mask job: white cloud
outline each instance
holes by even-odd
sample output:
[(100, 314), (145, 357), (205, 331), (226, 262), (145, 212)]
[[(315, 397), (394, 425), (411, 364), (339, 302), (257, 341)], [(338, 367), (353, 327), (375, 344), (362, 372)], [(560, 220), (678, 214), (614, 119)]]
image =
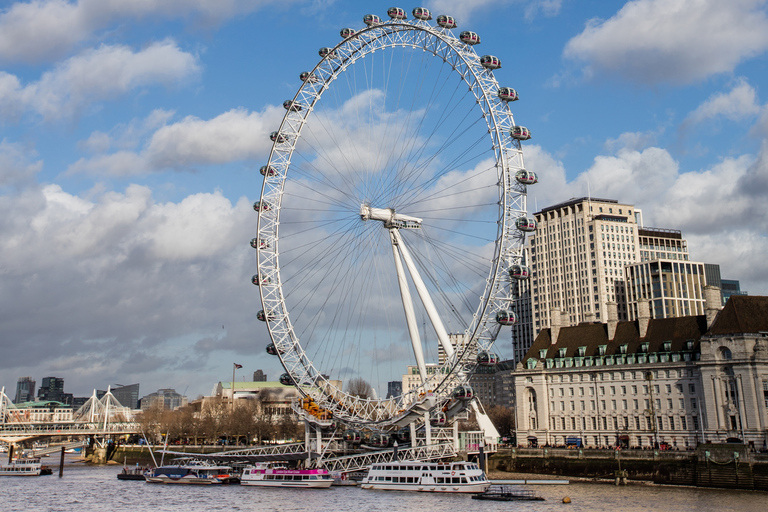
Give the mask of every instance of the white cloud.
[(0, 141), (0, 192), (7, 188), (21, 189), (35, 182), (35, 177), (42, 167), (42, 162), (38, 161), (32, 162), (20, 144), (8, 142), (4, 139)]
[(696, 124), (722, 117), (732, 121), (736, 121), (755, 116), (759, 114), (761, 109), (756, 98), (756, 90), (743, 79), (740, 79), (730, 92), (714, 94), (687, 116), (683, 124)]
[[(176, 123), (163, 125), (156, 129), (140, 151), (126, 149), (107, 154), (100, 154), (77, 161), (68, 168), (67, 174), (85, 173), (99, 175), (126, 176), (143, 174), (169, 169), (188, 169), (199, 166), (262, 158), (267, 156), (272, 145), (269, 135), (279, 124), (285, 111), (280, 107), (268, 106), (261, 112), (249, 112), (244, 109), (233, 109), (209, 120), (202, 120), (191, 115)], [(123, 139), (126, 131), (130, 136), (129, 140), (140, 143), (132, 138), (144, 135), (147, 129), (167, 120), (169, 112), (156, 110), (146, 121), (129, 123), (127, 130), (118, 129), (119, 137)], [(90, 138), (103, 139), (101, 134), (93, 134)]]
[[(0, 60), (37, 62), (64, 56), (74, 47), (93, 38), (95, 32), (105, 29), (116, 23), (133, 22), (148, 18), (185, 19), (202, 26), (214, 26), (234, 16), (249, 13), (271, 3), (267, 0), (80, 0), (73, 1), (58, 0), (38, 0), (29, 2), (17, 2), (0, 14)], [(282, 5), (294, 3), (289, 0)]]
[(570, 40), (564, 50), (564, 57), (584, 62), (584, 72), (587, 77), (601, 71), (616, 74), (635, 82), (647, 84), (670, 82), (675, 83), (689, 83), (701, 80), (711, 75), (731, 71), (742, 61), (764, 52), (768, 47), (768, 20), (765, 9), (766, 0), (737, 0), (729, 2), (714, 0), (636, 0), (627, 3), (616, 15), (607, 20), (592, 19), (583, 32)]
[(526, 19), (532, 19), (540, 13), (545, 16), (554, 16), (558, 14), (563, 0), (474, 0), (470, 1), (462, 0), (431, 0), (426, 4), (435, 16), (443, 14), (453, 16), (461, 29), (466, 27), (465, 23), (476, 16), (478, 12), (491, 13), (493, 7), (499, 7), (512, 4), (524, 4), (523, 8)]
[(196, 75), (200, 69), (196, 56), (179, 49), (175, 42), (168, 40), (152, 44), (137, 53), (125, 46), (104, 46), (84, 52), (63, 62), (50, 71), (43, 74), (39, 81), (22, 86), (17, 77), (0, 71), (0, 114), (8, 116), (18, 116), (28, 111), (35, 112), (50, 120), (68, 116), (95, 102), (113, 98), (138, 87), (160, 84), (168, 86), (177, 84)]

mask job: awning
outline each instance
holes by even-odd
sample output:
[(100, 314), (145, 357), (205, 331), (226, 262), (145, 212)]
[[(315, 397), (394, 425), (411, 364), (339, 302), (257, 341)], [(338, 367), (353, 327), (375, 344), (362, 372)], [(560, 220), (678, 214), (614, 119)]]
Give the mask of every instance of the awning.
[(533, 441), (537, 440), (537, 437), (535, 436), (528, 436), (527, 439), (529, 441)]

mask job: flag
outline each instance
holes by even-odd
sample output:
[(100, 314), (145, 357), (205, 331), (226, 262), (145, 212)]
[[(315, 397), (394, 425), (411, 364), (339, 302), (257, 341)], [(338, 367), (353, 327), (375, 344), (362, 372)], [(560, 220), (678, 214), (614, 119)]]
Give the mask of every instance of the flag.
[(242, 368), (243, 366), (239, 364), (235, 363), (234, 364), (235, 368), (238, 369)]

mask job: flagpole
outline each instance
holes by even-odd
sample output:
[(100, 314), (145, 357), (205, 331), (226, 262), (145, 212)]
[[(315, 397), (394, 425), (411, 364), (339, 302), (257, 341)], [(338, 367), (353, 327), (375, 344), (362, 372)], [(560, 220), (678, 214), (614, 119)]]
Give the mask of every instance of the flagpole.
[(234, 391), (235, 375), (235, 371), (237, 367), (237, 363), (233, 363), (233, 372), (232, 376), (231, 393), (231, 408), (234, 413)]

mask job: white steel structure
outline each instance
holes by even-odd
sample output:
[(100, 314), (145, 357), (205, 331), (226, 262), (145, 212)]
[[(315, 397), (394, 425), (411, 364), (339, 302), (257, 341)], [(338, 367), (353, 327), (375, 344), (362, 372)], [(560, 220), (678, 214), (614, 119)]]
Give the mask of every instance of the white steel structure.
[[(257, 235), (250, 243), (257, 250), (258, 270), (252, 281), (258, 285), (263, 309), (257, 316), (267, 324), (271, 342), (268, 352), (279, 357), (286, 371), (280, 382), (293, 384), (342, 423), (381, 429), (402, 427), (439, 409), (449, 410), (473, 396), (466, 383), (477, 363), (494, 364), (497, 359), (490, 351), (501, 326), (513, 323), (515, 298), (510, 294), (510, 280), (528, 278), (528, 268), (521, 267), (525, 232), (535, 229), (535, 221), (526, 215), (526, 186), (536, 182), (535, 174), (524, 169), (521, 141), (531, 137), (526, 128), (515, 125), (509, 104), (518, 98), (514, 89), (499, 86), (492, 71), (502, 66), (498, 58), (488, 55), (479, 58), (473, 47), (480, 41), (476, 33), (463, 32), (456, 38), (453, 18), (440, 16), (435, 27), (426, 8), (414, 9), (414, 20), (408, 20), (401, 9), (392, 8), (388, 22), (367, 14), (363, 29), (342, 29), (340, 44), (320, 49), (321, 59), (310, 72), (302, 73), (299, 91), (282, 105), (287, 109), (279, 129), (270, 136), (274, 144), (263, 174), (260, 198), (253, 206), (258, 213)], [(401, 374), (405, 364), (416, 364), (422, 377), (420, 387), (383, 400), (386, 383)], [(428, 326), (447, 356), (436, 373), (427, 373), (426, 366), (439, 361), (433, 344), (421, 339)], [(373, 393), (359, 393), (333, 385), (361, 376), (373, 386)], [(455, 352), (446, 333), (462, 332), (465, 340)], [(410, 288), (416, 288), (418, 300), (412, 298)]]

